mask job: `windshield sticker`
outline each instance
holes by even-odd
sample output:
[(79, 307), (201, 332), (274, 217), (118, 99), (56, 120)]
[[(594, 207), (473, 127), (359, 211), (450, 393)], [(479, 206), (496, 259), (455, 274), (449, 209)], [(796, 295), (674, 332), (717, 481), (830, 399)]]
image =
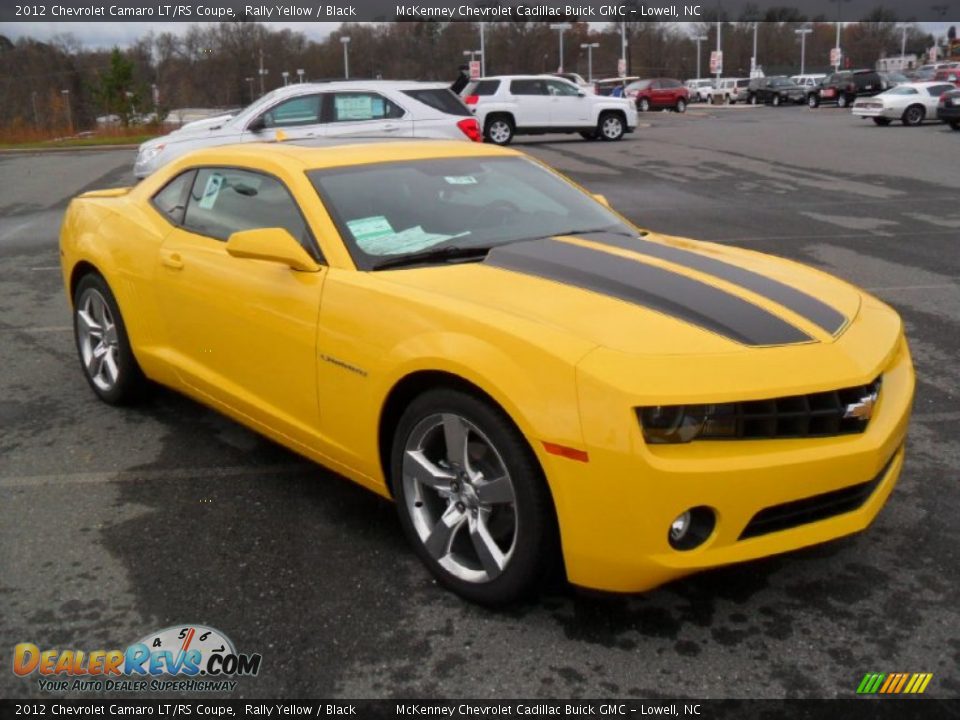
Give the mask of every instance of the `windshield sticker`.
[(399, 232), (375, 237), (357, 238), (357, 244), (367, 254), (380, 256), (387, 255), (397, 255), (418, 252), (451, 239), (470, 234), (468, 231), (453, 235), (430, 233), (418, 225)]
[(347, 225), (354, 237), (358, 242), (375, 239), (383, 237), (393, 237), (394, 231), (388, 220), (383, 216), (371, 216), (369, 217), (356, 219), (347, 221)]
[(444, 179), (448, 184), (455, 185), (473, 185), (478, 183), (477, 179), (473, 176), (445, 176)]
[(223, 175), (216, 173), (212, 173), (208, 179), (204, 189), (203, 194), (199, 203), (199, 208), (206, 210), (212, 209), (224, 183), (224, 179)]

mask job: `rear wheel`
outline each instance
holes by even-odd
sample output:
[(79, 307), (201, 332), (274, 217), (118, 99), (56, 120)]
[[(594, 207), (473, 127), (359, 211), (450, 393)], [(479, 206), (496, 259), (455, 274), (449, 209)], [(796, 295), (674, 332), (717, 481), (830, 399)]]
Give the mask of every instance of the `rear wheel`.
[(922, 106), (914, 105), (907, 108), (904, 112), (901, 119), (904, 126), (918, 126), (923, 122), (925, 115), (925, 110)]
[(749, 97), (749, 104), (754, 105), (758, 104), (758, 98), (756, 94), (751, 94)]
[(514, 128), (512, 123), (508, 117), (504, 116), (495, 116), (487, 120), (486, 126), (484, 134), (487, 140), (498, 145), (507, 145), (512, 141), (514, 133)]
[(104, 279), (95, 273), (90, 273), (81, 278), (77, 285), (74, 297), (74, 331), (76, 344), (84, 374), (90, 386), (98, 397), (109, 404), (120, 405), (132, 403), (141, 397), (147, 386), (147, 382), (133, 354), (119, 308), (111, 290)]
[(808, 96), (807, 103), (809, 108), (814, 109), (819, 106), (819, 97), (815, 94), (811, 94)]
[(677, 100), (675, 108), (676, 112), (680, 113), (684, 113), (687, 108), (687, 102), (682, 98)]
[(772, 99), (772, 102), (773, 106), (778, 107), (781, 103), (781, 99), (779, 95), (774, 95)]
[(651, 104), (649, 98), (642, 98), (638, 103), (638, 109), (643, 112), (648, 112), (651, 108)]
[(392, 485), (402, 527), (418, 555), (440, 583), (469, 600), (486, 604), (507, 603), (532, 591), (556, 558), (555, 516), (541, 468), (522, 435), (499, 408), (469, 393), (440, 387), (416, 398), (402, 415), (394, 437), (391, 458)]
[(617, 141), (623, 138), (625, 129), (622, 117), (618, 113), (612, 112), (601, 113), (598, 124), (598, 133), (600, 138), (605, 141)]
[(837, 102), (838, 107), (842, 109), (847, 107), (849, 103), (848, 97), (844, 94), (840, 94), (838, 97)]
[(872, 119), (874, 123), (879, 126), (888, 126), (891, 124), (891, 120), (887, 118), (880, 117), (876, 117)]

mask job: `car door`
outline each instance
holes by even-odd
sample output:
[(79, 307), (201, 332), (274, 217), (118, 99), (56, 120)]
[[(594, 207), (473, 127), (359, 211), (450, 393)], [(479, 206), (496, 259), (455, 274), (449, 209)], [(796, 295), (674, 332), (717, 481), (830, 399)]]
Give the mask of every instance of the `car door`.
[(326, 94), (324, 112), (324, 134), (328, 137), (338, 137), (354, 135), (362, 136), (413, 137), (413, 116), (396, 102), (376, 92), (366, 91), (339, 91)]
[(323, 260), (296, 202), (282, 182), (272, 176), (243, 169), (206, 167), (198, 169), (184, 203), (185, 213), (161, 245), (154, 288), (163, 321), (166, 351), (182, 382), (203, 395), (306, 444), (318, 422), (316, 375), (316, 349), (320, 300), (327, 268), (314, 272), (295, 271), (283, 263), (232, 257), (226, 250), (226, 240), (234, 232), (262, 227), (285, 227), (318, 262)]
[(667, 91), (664, 88), (661, 80), (655, 79), (650, 83), (649, 90), (650, 101), (652, 106), (658, 107), (662, 107), (668, 104), (666, 100)]
[(523, 128), (549, 127), (550, 122), (551, 97), (548, 92), (545, 81), (541, 79), (511, 79), (509, 90), (515, 102), (514, 112), (516, 127)]
[(590, 124), (590, 102), (577, 88), (569, 83), (557, 80), (546, 80), (545, 82), (550, 98), (549, 125), (556, 128), (571, 127), (583, 127)]
[(323, 95), (318, 92), (289, 98), (274, 105), (250, 121), (242, 135), (242, 141), (261, 141), (274, 138), (277, 130), (281, 130), (290, 139), (299, 139), (322, 136), (323, 132), (321, 118)]

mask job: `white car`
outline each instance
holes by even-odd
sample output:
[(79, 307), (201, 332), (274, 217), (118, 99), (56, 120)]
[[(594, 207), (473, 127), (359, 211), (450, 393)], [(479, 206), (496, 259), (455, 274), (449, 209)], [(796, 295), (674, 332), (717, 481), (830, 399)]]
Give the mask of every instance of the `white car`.
[(852, 114), (859, 117), (872, 119), (877, 125), (886, 126), (895, 120), (901, 120), (904, 125), (911, 126), (919, 125), (926, 120), (937, 120), (937, 104), (942, 93), (957, 89), (953, 84), (942, 82), (920, 82), (899, 85), (873, 97), (856, 99), (852, 107)]
[(705, 102), (709, 100), (712, 94), (714, 80), (709, 78), (695, 79), (688, 80), (684, 83), (689, 92), (689, 97), (691, 102)]
[(798, 75), (790, 76), (790, 79), (808, 91), (818, 86), (822, 80), (826, 77), (826, 74), (804, 74), (802, 75)]
[(165, 136), (147, 141), (140, 146), (133, 173), (140, 180), (188, 151), (205, 147), (243, 142), (274, 140), (279, 130), (289, 139), (359, 136), (436, 138), (481, 141), (480, 127), (459, 98), (445, 84), (396, 81), (344, 81), (340, 82), (294, 84), (274, 90), (234, 115), (224, 115), (193, 122)]
[(471, 82), (463, 91), (464, 100), (477, 119), (486, 140), (502, 146), (510, 143), (516, 134), (566, 133), (579, 132), (585, 139), (620, 140), (625, 133), (633, 131), (637, 123), (637, 110), (629, 99), (585, 93), (574, 84), (564, 79), (539, 75), (512, 75), (482, 78)]

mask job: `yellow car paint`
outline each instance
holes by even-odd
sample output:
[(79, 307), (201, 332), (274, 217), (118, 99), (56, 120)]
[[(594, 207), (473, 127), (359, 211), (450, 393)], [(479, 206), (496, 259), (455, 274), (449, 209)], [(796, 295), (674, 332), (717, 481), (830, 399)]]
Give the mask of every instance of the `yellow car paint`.
[[(70, 297), (78, 275), (91, 268), (103, 275), (117, 298), (137, 361), (148, 377), (199, 400), (382, 495), (390, 496), (379, 439), (384, 408), (395, 387), (420, 373), (444, 373), (475, 386), (505, 410), (528, 441), (543, 467), (556, 507), (567, 575), (575, 584), (613, 591), (642, 591), (697, 570), (784, 552), (862, 530), (878, 514), (899, 476), (915, 380), (901, 321), (894, 311), (866, 293), (819, 271), (760, 253), (649, 233), (646, 240), (710, 256), (805, 290), (840, 311), (848, 320), (833, 333), (761, 294), (671, 261), (645, 258), (643, 262), (710, 285), (764, 309), (805, 332), (812, 342), (766, 347), (747, 346), (662, 313), (558, 282), (475, 263), (374, 272), (359, 272), (305, 172), (312, 169), (412, 159), (519, 155), (516, 151), (487, 145), (452, 142), (402, 142), (316, 148), (287, 144), (250, 144), (201, 150), (183, 157), (131, 189), (89, 192), (70, 203), (61, 232), (63, 279)], [(151, 197), (182, 170), (206, 166), (237, 166), (270, 173), (294, 195), (326, 263), (314, 272), (299, 272), (283, 264), (230, 256), (225, 243), (172, 226), (150, 202)], [(758, 400), (866, 384), (883, 374), (883, 389), (866, 433), (840, 437), (696, 442), (678, 445), (646, 445), (635, 411), (638, 406)], [(761, 508), (865, 482), (887, 467), (884, 477), (867, 502), (855, 511), (751, 539), (738, 540), (739, 531)], [(713, 507), (719, 520), (710, 538), (694, 551), (675, 551), (666, 541), (671, 520), (697, 504)], [(565, 237), (557, 241), (632, 259), (632, 251), (603, 247), (588, 238)], [(587, 462), (546, 452), (544, 442), (587, 453)]]

